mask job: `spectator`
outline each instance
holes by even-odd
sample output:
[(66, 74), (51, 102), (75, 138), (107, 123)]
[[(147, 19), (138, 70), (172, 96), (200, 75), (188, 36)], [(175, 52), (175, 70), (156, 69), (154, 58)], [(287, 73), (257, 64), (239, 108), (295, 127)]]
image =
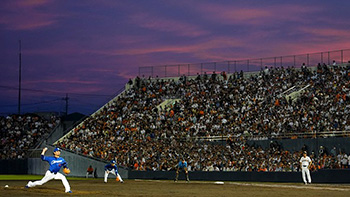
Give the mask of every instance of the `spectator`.
[[(322, 67), (320, 72), (312, 72), (307, 66), (299, 70), (292, 67), (285, 68), (281, 67), (263, 71), (256, 75), (244, 78), (243, 71), (231, 75), (227, 81), (223, 80), (223, 76), (198, 76), (194, 78), (183, 77), (179, 80), (150, 79), (142, 78), (135, 79), (138, 85), (126, 91), (96, 114), (74, 129), (71, 136), (59, 143), (60, 146), (82, 154), (107, 160), (112, 160), (117, 154), (121, 165), (140, 170), (171, 170), (178, 159), (184, 156), (183, 150), (189, 150), (189, 165), (193, 166), (193, 170), (221, 170), (225, 169), (247, 171), (258, 171), (263, 165), (270, 171), (293, 171), (298, 170), (298, 160), (301, 152), (287, 152), (277, 146), (273, 146), (264, 150), (258, 147), (250, 147), (244, 141), (248, 139), (276, 139), (293, 134), (295, 138), (308, 134), (313, 135), (322, 131), (341, 131), (349, 127), (349, 114), (350, 106), (349, 91), (350, 85), (346, 77), (347, 69), (342, 67), (340, 72), (329, 71), (326, 67)], [(317, 154), (314, 163), (323, 168), (338, 168), (337, 159), (324, 152), (321, 156)], [(289, 102), (283, 93), (293, 87), (310, 87), (301, 91), (300, 96)], [(215, 136), (219, 136), (226, 141), (226, 136), (233, 136), (227, 142), (227, 146), (222, 144), (215, 144)], [(170, 105), (157, 108), (162, 102), (170, 98), (180, 99)]]
[(18, 159), (25, 158), (27, 155), (28, 149), (33, 148), (50, 133), (59, 122), (59, 117), (52, 116), (50, 120), (45, 119), (33, 114), (26, 114), (24, 115), (13, 115), (5, 117), (0, 117), (0, 159)]

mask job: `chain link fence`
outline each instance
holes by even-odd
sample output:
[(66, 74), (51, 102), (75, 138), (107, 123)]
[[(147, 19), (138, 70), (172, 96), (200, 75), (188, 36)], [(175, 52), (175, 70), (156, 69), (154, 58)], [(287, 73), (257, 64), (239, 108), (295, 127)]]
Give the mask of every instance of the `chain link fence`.
[(343, 50), (328, 51), (324, 52), (312, 53), (293, 55), (270, 57), (264, 58), (259, 58), (243, 60), (226, 61), (218, 62), (211, 62), (191, 64), (166, 65), (158, 66), (139, 67), (139, 77), (157, 77), (161, 78), (168, 77), (178, 77), (183, 75), (190, 76), (207, 73), (210, 74), (214, 72), (219, 73), (224, 71), (227, 73), (231, 73), (243, 71), (244, 72), (250, 72), (259, 71), (263, 68), (268, 67), (274, 67), (274, 68), (283, 66), (286, 67), (301, 67), (303, 64), (308, 67), (312, 66), (316, 66), (318, 63), (330, 65), (334, 61), (338, 64), (342, 64), (350, 61), (350, 49), (341, 49)]

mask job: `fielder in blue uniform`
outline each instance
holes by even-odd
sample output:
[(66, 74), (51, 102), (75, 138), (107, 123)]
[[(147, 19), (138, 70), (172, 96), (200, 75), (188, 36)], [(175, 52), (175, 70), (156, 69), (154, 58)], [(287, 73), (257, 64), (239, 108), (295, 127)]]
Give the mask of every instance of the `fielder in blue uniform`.
[(188, 174), (187, 163), (185, 160), (186, 159), (182, 159), (177, 165), (176, 174), (175, 182), (179, 181), (178, 180), (178, 178), (180, 170), (184, 171), (186, 176), (186, 181), (189, 182), (189, 178)]
[(111, 173), (115, 175), (116, 177), (116, 181), (120, 181), (122, 183), (124, 182), (120, 175), (119, 175), (116, 163), (115, 159), (114, 161), (113, 159), (110, 163), (105, 166), (104, 182), (105, 183), (107, 183), (108, 174)]
[(72, 193), (70, 186), (65, 176), (59, 172), (59, 171), (61, 167), (65, 168), (69, 168), (67, 166), (67, 162), (61, 157), (60, 156), (61, 151), (59, 148), (55, 148), (53, 152), (54, 156), (53, 157), (47, 156), (45, 156), (45, 152), (49, 149), (45, 147), (42, 152), (41, 155), (41, 159), (48, 162), (50, 166), (45, 175), (41, 180), (32, 182), (33, 181), (29, 181), (25, 188), (29, 188), (34, 187), (38, 185), (42, 185), (47, 182), (53, 179), (56, 179), (61, 180), (65, 188), (65, 192), (68, 193)]

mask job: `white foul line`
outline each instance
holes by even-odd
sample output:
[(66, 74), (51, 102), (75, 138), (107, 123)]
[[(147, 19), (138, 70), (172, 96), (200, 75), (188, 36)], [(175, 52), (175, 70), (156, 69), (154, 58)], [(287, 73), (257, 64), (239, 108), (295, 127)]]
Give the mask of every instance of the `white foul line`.
[(346, 188), (342, 188), (326, 187), (322, 187), (324, 186), (317, 187), (310, 185), (301, 186), (291, 185), (285, 185), (275, 184), (277, 185), (266, 184), (248, 183), (242, 183), (230, 182), (228, 183), (233, 185), (248, 186), (253, 186), (264, 187), (281, 188), (287, 188), (304, 189), (308, 189), (321, 190), (325, 190), (342, 191), (350, 191), (350, 189)]
[[(262, 187), (281, 188), (286, 188), (305, 189), (323, 190), (342, 191), (350, 191), (350, 188), (329, 187), (326, 187), (321, 184), (317, 184), (317, 186), (312, 186), (315, 184), (303, 185), (282, 185), (277, 183), (275, 184), (268, 184), (250, 183), (230, 182), (225, 182), (228, 184), (242, 186), (253, 186)], [(170, 182), (166, 180), (151, 180), (139, 179), (135, 179), (135, 181), (143, 182)], [(214, 182), (206, 181), (190, 181), (190, 183), (203, 184), (215, 184)], [(185, 181), (179, 181), (181, 184), (181, 182), (185, 183)]]

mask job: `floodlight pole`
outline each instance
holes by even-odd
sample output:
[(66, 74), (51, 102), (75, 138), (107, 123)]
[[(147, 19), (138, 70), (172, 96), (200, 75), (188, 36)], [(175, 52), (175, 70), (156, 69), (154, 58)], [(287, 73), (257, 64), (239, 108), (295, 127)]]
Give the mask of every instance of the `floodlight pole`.
[(18, 95), (18, 114), (22, 113), (21, 112), (21, 40), (19, 40), (19, 85), (18, 92), (19, 90)]
[(66, 102), (65, 109), (65, 116), (69, 115), (68, 114), (68, 99), (69, 101), (68, 93), (66, 93), (66, 97), (61, 99), (64, 100)]

